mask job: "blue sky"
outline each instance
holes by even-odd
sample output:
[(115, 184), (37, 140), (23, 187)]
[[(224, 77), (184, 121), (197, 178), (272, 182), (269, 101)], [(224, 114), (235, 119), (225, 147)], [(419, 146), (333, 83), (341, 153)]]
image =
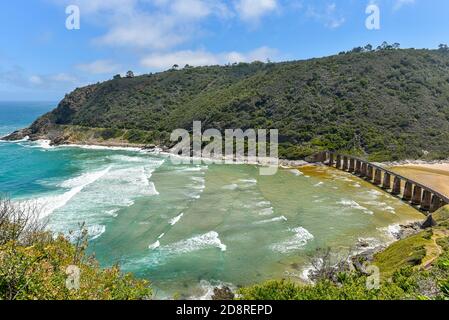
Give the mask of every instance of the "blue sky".
[[(399, 42), (402, 47), (435, 48), (441, 43), (449, 43), (449, 1), (444, 0), (170, 0), (16, 0), (0, 2), (0, 100), (58, 100), (76, 87), (111, 78), (115, 74), (133, 70), (138, 74), (165, 70), (174, 64), (207, 65), (242, 61), (265, 60), (280, 61), (325, 56), (366, 44), (379, 45), (382, 41)], [(365, 11), (369, 4), (376, 4), (380, 10), (380, 30), (369, 30), (364, 26), (368, 16)], [(80, 30), (70, 30), (66, 29), (66, 8), (71, 4), (80, 8)]]

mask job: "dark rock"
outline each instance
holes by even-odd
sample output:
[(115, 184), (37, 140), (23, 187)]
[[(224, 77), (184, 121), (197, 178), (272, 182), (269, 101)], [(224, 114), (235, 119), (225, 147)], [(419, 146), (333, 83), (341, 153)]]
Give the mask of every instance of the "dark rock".
[(4, 137), (2, 137), (3, 140), (10, 141), (15, 141), (23, 139), (27, 136), (30, 136), (31, 134), (30, 130), (26, 129), (22, 129), (24, 130), (19, 130), (12, 133)]
[(150, 150), (151, 151), (156, 149), (157, 147), (156, 145), (152, 144), (148, 145), (147, 145), (142, 149), (146, 150)]
[(219, 301), (225, 301), (234, 300), (235, 296), (235, 295), (230, 288), (225, 286), (226, 287), (218, 288), (218, 287), (214, 289), (214, 295), (212, 296), (212, 300)]
[(422, 229), (426, 229), (431, 228), (437, 225), (436, 221), (433, 218), (432, 214), (430, 214), (421, 226)]

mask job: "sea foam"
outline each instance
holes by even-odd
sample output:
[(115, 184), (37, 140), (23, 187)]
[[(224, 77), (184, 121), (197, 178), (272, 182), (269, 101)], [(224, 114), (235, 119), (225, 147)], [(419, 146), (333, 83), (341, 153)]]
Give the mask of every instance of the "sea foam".
[(336, 203), (344, 206), (344, 207), (358, 210), (362, 211), (367, 214), (372, 215), (374, 214), (374, 212), (362, 206), (354, 200), (343, 199), (340, 201)]
[(172, 227), (173, 226), (180, 221), (184, 214), (185, 213), (182, 213), (180, 214), (169, 221), (169, 223)]
[(95, 182), (106, 175), (110, 171), (111, 167), (108, 167), (107, 169), (100, 171), (95, 172), (87, 173), (75, 178), (63, 182), (60, 186), (67, 189), (71, 188), (68, 192), (58, 195), (47, 196), (36, 199), (37, 204), (41, 209), (41, 213), (40, 218), (46, 217), (53, 213), (54, 211), (63, 207), (73, 198), (79, 193), (86, 187)]
[(290, 232), (294, 233), (294, 236), (285, 241), (271, 246), (272, 250), (277, 251), (283, 253), (288, 253), (292, 251), (298, 250), (304, 247), (308, 242), (314, 238), (314, 237), (309, 231), (302, 227), (296, 227), (298, 228), (289, 229), (289, 233)]
[(227, 250), (227, 246), (221, 242), (218, 232), (212, 231), (207, 233), (200, 235), (184, 240), (178, 242), (167, 246), (163, 248), (172, 253), (173, 254), (180, 254), (187, 253), (204, 249), (214, 247), (219, 249), (223, 252)]

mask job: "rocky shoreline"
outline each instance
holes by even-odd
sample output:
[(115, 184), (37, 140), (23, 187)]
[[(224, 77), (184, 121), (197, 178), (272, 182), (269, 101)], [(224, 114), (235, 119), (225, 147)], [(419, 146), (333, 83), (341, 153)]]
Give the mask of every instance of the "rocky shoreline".
[(358, 252), (351, 258), (352, 262), (361, 260), (364, 261), (372, 262), (376, 254), (381, 252), (387, 248), (391, 244), (398, 241), (403, 240), (417, 234), (429, 228), (434, 225), (432, 217), (428, 216), (426, 220), (422, 221), (412, 222), (407, 224), (399, 225), (399, 229), (395, 232), (392, 232), (393, 240), (392, 242), (373, 246), (369, 241), (363, 239), (359, 239), (355, 247), (355, 252)]

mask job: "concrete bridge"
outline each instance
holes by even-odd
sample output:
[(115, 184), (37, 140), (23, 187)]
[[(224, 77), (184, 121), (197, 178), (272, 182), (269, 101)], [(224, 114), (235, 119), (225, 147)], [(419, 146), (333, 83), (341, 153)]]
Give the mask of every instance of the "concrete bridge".
[(430, 188), (412, 180), (379, 166), (362, 159), (333, 152), (326, 151), (316, 154), (313, 158), (313, 162), (320, 163), (354, 174), (376, 186), (380, 187), (391, 194), (414, 206), (427, 213), (433, 213), (443, 206), (449, 204), (449, 198)]

